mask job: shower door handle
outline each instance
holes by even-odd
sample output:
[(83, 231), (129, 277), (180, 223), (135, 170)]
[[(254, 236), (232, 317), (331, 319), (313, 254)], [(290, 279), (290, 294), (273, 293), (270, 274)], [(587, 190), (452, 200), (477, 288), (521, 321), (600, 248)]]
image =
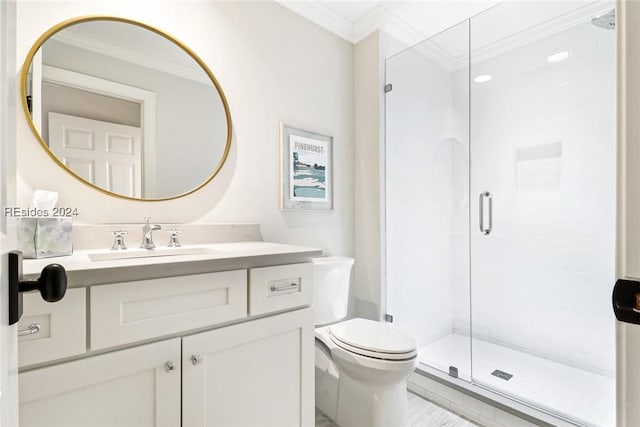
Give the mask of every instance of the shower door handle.
[[(479, 198), (479, 227), (482, 234), (487, 235), (491, 233), (492, 229), (492, 197), (490, 192), (485, 191), (480, 193)], [(485, 199), (488, 204), (488, 227), (485, 228), (484, 219), (485, 203)]]

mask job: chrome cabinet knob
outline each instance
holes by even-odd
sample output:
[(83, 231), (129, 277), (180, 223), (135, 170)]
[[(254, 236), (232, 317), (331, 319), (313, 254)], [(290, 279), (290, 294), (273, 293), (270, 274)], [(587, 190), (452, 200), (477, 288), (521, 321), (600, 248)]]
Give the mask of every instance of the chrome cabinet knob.
[(36, 334), (40, 332), (41, 328), (41, 327), (40, 323), (33, 323), (28, 326), (27, 329), (23, 330), (19, 330), (17, 335), (20, 337), (21, 336), (27, 336)]
[(165, 369), (167, 373), (173, 372), (176, 368), (175, 362), (173, 361), (167, 361), (165, 364)]
[(191, 356), (191, 361), (194, 366), (195, 366), (202, 363), (202, 356), (199, 354), (195, 354)]

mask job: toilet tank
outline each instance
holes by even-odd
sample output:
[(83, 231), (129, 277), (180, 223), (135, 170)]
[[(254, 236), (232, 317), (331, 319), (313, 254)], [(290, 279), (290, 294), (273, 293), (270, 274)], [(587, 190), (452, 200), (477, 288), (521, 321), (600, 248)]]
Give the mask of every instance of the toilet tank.
[(314, 296), (313, 300), (314, 322), (315, 326), (337, 322), (347, 316), (351, 270), (354, 263), (354, 259), (345, 257), (321, 257), (312, 259), (314, 266)]

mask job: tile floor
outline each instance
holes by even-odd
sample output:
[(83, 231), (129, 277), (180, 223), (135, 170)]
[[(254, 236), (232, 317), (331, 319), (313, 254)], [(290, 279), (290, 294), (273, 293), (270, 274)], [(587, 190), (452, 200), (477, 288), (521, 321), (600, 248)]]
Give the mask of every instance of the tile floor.
[[(410, 422), (410, 427), (473, 427), (477, 425), (446, 410), (437, 405), (414, 394), (408, 391), (409, 402)], [(333, 422), (329, 418), (316, 409), (315, 427), (339, 427)], [(351, 427), (367, 427), (365, 426), (348, 426)]]

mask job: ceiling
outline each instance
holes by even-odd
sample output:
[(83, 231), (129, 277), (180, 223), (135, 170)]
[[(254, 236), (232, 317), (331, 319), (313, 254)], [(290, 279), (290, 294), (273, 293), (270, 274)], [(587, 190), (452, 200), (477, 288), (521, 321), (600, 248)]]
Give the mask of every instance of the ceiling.
[[(613, 0), (507, 0), (500, 3), (496, 0), (392, 0), (380, 1), (358, 0), (274, 0), (286, 7), (352, 43), (357, 43), (376, 30), (382, 30), (400, 42), (386, 53), (390, 55), (406, 47), (419, 44), (418, 49), (451, 71), (468, 65), (470, 48), (473, 52), (473, 61), (477, 62), (590, 20), (594, 17), (610, 11), (614, 6)], [(182, 77), (198, 80), (207, 77), (188, 55), (174, 56), (173, 44), (151, 32), (140, 32), (138, 27), (132, 26), (113, 31), (112, 26), (120, 23), (94, 21), (86, 24), (73, 26), (54, 36), (61, 42), (108, 53), (113, 56), (139, 64), (146, 63), (175, 74), (179, 72)], [(473, 16), (472, 22), (454, 26)], [(108, 33), (109, 46), (101, 42)], [(138, 49), (130, 51), (131, 44)], [(164, 52), (173, 52), (168, 57)], [(138, 36), (142, 38), (135, 44)]]
[(346, 1), (342, 0), (276, 0), (277, 2), (352, 43), (356, 43), (368, 36), (373, 31), (381, 29), (409, 45), (417, 43), (498, 3), (498, 0), (419, 0), (407, 1), (403, 0), (379, 1), (357, 0)]
[[(376, 30), (383, 30), (409, 47), (471, 17), (492, 8), (475, 19), (474, 26), (476, 36), (474, 42), (476, 47), (504, 44), (508, 40), (519, 39), (518, 43), (530, 38), (528, 31), (541, 34), (586, 20), (613, 7), (613, 0), (560, 0), (504, 1), (499, 7), (491, 8), (502, 1), (496, 0), (395, 0), (379, 1), (357, 0), (276, 0), (277, 2), (343, 38), (353, 43), (357, 43)], [(454, 56), (460, 56), (455, 52), (450, 52)]]

